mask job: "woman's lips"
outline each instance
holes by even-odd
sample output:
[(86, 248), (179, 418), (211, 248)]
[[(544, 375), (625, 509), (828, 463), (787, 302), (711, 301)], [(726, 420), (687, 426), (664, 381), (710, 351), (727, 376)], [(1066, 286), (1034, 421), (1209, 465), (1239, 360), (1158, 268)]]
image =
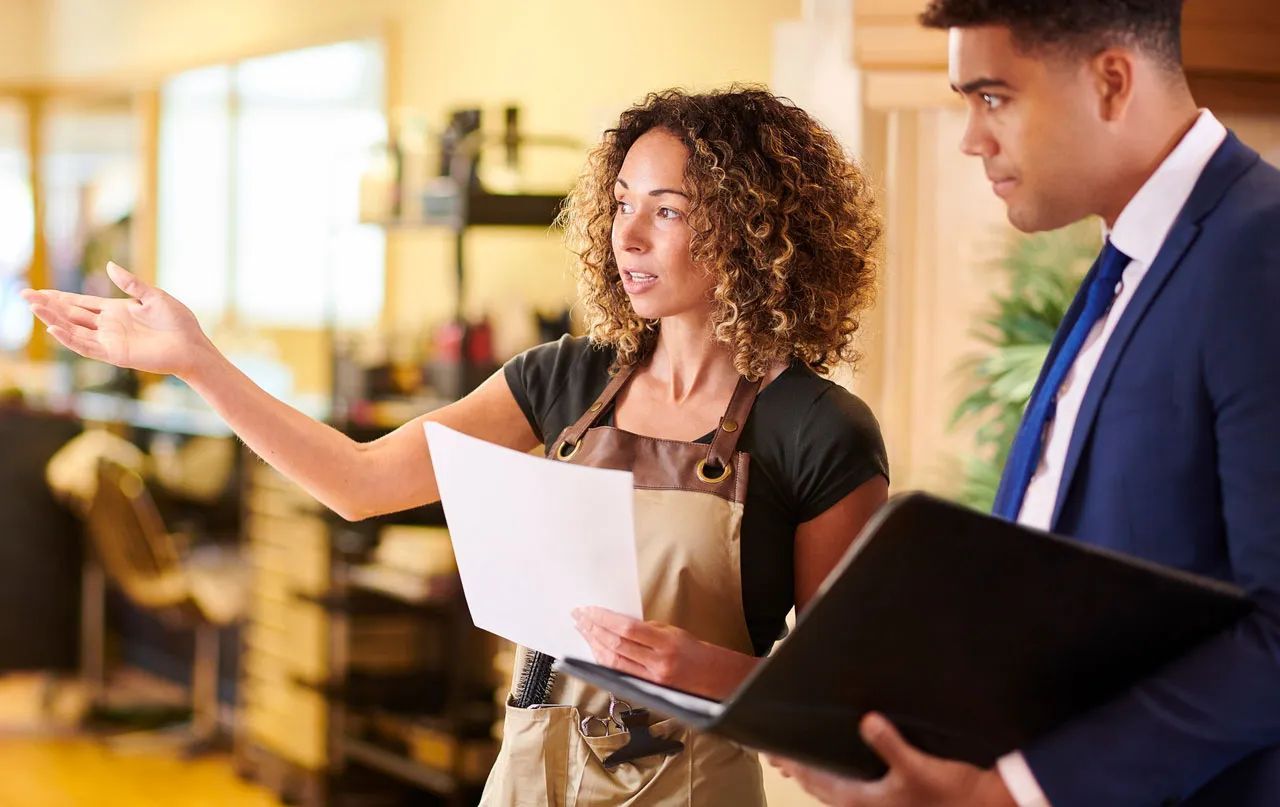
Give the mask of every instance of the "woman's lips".
[(653, 288), (658, 281), (657, 276), (637, 270), (622, 269), (620, 273), (624, 289), (628, 295), (641, 294)]

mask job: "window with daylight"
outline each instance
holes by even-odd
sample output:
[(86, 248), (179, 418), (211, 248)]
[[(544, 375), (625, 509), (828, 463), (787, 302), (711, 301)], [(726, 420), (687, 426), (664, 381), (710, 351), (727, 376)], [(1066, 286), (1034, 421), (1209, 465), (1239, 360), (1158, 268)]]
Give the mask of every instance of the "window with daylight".
[(370, 150), (386, 139), (386, 121), (383, 109), (384, 59), (380, 42), (352, 41), (294, 51), (177, 74), (162, 90), (158, 209), (158, 281), (208, 322), (230, 315), (243, 324), (272, 327), (369, 326), (379, 318), (384, 300), (385, 236), (379, 227), (358, 223), (359, 178)]
[(32, 325), (31, 316), (18, 294), (27, 284), (27, 277), (33, 249), (34, 213), (29, 174), (29, 163), (25, 144), (27, 121), (25, 109), (19, 102), (0, 101), (0, 351), (18, 351), (28, 343)]

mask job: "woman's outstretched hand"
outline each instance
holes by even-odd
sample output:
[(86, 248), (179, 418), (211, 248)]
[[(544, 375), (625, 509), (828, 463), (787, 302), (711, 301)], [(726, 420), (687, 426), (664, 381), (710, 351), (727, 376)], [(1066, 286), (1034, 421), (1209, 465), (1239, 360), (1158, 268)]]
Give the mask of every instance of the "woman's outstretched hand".
[(21, 293), (34, 315), (46, 324), (48, 332), (65, 347), (83, 356), (118, 366), (154, 373), (187, 376), (197, 369), (212, 347), (191, 311), (183, 304), (163, 291), (144, 282), (115, 263), (108, 263), (107, 272), (112, 282), (127, 294), (128, 298), (105, 298), (52, 290), (26, 290)]

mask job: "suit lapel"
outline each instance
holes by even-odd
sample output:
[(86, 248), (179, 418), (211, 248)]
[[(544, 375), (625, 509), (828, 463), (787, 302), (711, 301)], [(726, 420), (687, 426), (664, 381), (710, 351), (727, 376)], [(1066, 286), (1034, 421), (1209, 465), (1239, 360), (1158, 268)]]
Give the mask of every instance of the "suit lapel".
[(1050, 524), (1052, 530), (1057, 530), (1060, 515), (1082, 455), (1092, 433), (1100, 406), (1117, 366), (1138, 326), (1168, 280), (1180, 265), (1184, 256), (1200, 232), (1200, 221), (1216, 207), (1232, 184), (1260, 158), (1230, 133), (1208, 164), (1151, 266), (1125, 310), (1107, 343), (1087, 389), (1073, 429)]
[(1077, 467), (1084, 447), (1092, 431), (1100, 404), (1116, 368), (1136, 328), (1168, 279), (1180, 263), (1183, 256), (1199, 232), (1198, 225), (1184, 223), (1175, 226), (1166, 239), (1155, 261), (1142, 280), (1107, 342), (1087, 389), (1074, 425), (1057, 494), (1051, 525), (1056, 528), (1059, 513)]

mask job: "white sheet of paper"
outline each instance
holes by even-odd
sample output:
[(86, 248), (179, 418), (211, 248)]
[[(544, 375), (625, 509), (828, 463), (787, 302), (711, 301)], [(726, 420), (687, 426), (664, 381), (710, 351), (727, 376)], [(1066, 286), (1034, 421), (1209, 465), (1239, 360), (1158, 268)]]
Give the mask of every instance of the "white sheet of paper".
[(576, 607), (597, 606), (642, 619), (633, 519), (633, 475), (629, 472), (578, 466), (514, 451), (466, 435), (430, 421), (424, 427), (467, 603), (475, 625), (506, 639), (556, 657), (594, 658), (589, 646), (576, 629), (570, 612)]

